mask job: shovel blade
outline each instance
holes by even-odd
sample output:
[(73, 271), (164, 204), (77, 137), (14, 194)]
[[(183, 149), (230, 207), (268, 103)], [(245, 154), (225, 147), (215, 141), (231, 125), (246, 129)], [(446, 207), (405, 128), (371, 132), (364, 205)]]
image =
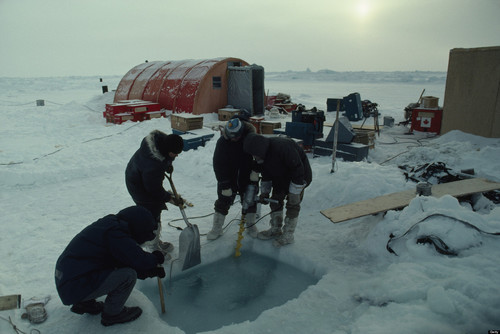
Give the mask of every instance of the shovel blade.
[(183, 262), (182, 271), (188, 269), (201, 263), (200, 244), (200, 236), (198, 226), (191, 224), (191, 225), (183, 229), (179, 236), (179, 260)]

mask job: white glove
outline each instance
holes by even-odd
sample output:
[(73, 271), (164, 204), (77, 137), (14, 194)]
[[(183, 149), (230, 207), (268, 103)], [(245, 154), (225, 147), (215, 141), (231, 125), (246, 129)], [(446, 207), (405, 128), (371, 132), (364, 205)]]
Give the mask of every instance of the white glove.
[(289, 189), (289, 193), (294, 194), (300, 194), (305, 187), (306, 184), (298, 185), (292, 182), (290, 182)]
[(226, 197), (231, 197), (233, 193), (231, 188), (227, 188), (229, 189), (223, 189), (221, 192), (222, 195)]
[(258, 182), (259, 180), (259, 173), (255, 171), (252, 170), (250, 174), (250, 181), (254, 182)]
[(262, 181), (260, 186), (260, 190), (261, 194), (269, 194), (271, 191), (272, 185), (272, 181)]

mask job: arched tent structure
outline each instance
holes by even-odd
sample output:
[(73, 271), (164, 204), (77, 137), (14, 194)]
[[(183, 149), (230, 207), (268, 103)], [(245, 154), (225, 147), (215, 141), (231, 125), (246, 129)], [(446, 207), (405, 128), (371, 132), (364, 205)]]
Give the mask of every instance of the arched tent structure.
[(247, 62), (237, 58), (214, 58), (216, 59), (198, 60), (164, 61), (145, 62), (132, 68), (121, 80), (115, 93), (114, 102), (137, 99), (159, 103), (161, 107), (176, 113), (186, 112), (198, 115), (200, 114), (216, 112), (228, 104), (228, 69), (237, 67), (248, 66)]

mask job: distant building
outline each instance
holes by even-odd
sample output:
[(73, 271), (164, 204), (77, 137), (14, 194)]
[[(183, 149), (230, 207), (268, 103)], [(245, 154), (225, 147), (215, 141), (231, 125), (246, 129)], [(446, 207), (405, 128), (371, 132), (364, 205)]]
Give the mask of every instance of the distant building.
[(262, 67), (255, 65), (250, 65), (243, 60), (236, 58), (217, 58), (202, 60), (158, 61), (149, 61), (136, 66), (129, 71), (121, 80), (115, 93), (114, 102), (137, 99), (159, 103), (163, 109), (170, 110), (174, 113), (191, 113), (196, 115), (216, 112), (230, 104), (237, 108), (245, 108), (253, 114), (262, 114), (264, 110), (264, 76)]

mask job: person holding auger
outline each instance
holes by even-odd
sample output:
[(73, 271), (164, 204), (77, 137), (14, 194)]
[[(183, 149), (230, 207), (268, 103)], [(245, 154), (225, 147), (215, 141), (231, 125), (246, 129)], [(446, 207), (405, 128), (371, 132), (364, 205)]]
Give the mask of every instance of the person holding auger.
[[(240, 114), (234, 117), (227, 122), (221, 132), (221, 135), (217, 142), (213, 157), (213, 167), (217, 182), (217, 199), (214, 205), (214, 213), (212, 229), (207, 233), (207, 240), (214, 240), (220, 237), (223, 233), (223, 225), (229, 209), (234, 202), (236, 196), (239, 192), (242, 201), (248, 185), (252, 182), (251, 177), (252, 156), (243, 150), (243, 142), (245, 137), (249, 134), (256, 132), (255, 128), (248, 120), (247, 112), (244, 110)], [(258, 231), (255, 225), (256, 213), (256, 204), (254, 203), (246, 209), (246, 231), (252, 237), (256, 237)], [(253, 181), (258, 181), (258, 174), (257, 179)]]
[[(271, 192), (274, 201), (270, 203), (271, 213), (270, 229), (259, 232), (257, 238), (265, 240), (274, 239), (273, 246), (280, 247), (294, 242), (294, 232), (297, 225), (300, 207), (304, 194), (304, 189), (312, 182), (312, 171), (307, 157), (303, 149), (293, 139), (278, 137), (267, 137), (256, 134), (248, 134), (244, 141), (243, 148), (245, 152), (252, 155), (257, 164), (255, 168), (261, 173), (260, 198), (269, 198)], [(286, 197), (286, 214), (283, 225), (283, 210)]]

